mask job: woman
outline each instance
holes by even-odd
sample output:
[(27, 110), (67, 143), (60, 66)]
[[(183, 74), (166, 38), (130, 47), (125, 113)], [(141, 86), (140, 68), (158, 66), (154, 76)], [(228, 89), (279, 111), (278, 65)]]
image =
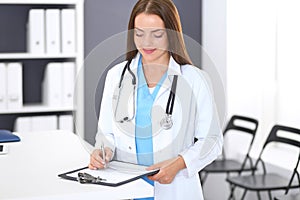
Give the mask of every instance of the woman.
[[(139, 0), (134, 7), (129, 21), (128, 30), (126, 61), (113, 67), (107, 74), (102, 100), (98, 126), (99, 130), (96, 137), (96, 149), (92, 152), (89, 167), (93, 169), (104, 168), (106, 163), (113, 159), (149, 166), (149, 170), (158, 168), (161, 170), (156, 174), (143, 179), (154, 186), (154, 197), (146, 199), (193, 199), (198, 200), (203, 198), (198, 172), (217, 157), (220, 153), (222, 148), (222, 135), (220, 129), (213, 99), (203, 72), (197, 68), (193, 66), (185, 47), (180, 20), (176, 7), (171, 0)], [(102, 152), (99, 148), (104, 142), (106, 158), (102, 159)], [(124, 69), (125, 64), (129, 64), (129, 70)], [(133, 85), (136, 79), (137, 88)], [(199, 140), (194, 143), (194, 137)], [(122, 82), (118, 80), (122, 77)], [(121, 89), (125, 91), (120, 93)]]

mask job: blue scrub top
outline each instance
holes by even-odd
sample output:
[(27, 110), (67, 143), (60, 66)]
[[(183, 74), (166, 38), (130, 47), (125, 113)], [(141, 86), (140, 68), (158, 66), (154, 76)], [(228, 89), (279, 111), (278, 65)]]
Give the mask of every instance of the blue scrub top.
[[(159, 90), (163, 82), (167, 76), (167, 73), (164, 74), (159, 82), (156, 86), (152, 94), (150, 93), (144, 74), (142, 66), (142, 56), (140, 56), (137, 72), (138, 78), (137, 101), (137, 105), (135, 122), (136, 124), (135, 133), (135, 137), (137, 157), (138, 164), (148, 166), (153, 165), (154, 161), (153, 160), (153, 149), (152, 130), (152, 126), (151, 113), (153, 104)], [(152, 185), (154, 185), (154, 182), (150, 180), (146, 177), (143, 177), (143, 179)], [(148, 200), (155, 199), (153, 198), (143, 198)]]

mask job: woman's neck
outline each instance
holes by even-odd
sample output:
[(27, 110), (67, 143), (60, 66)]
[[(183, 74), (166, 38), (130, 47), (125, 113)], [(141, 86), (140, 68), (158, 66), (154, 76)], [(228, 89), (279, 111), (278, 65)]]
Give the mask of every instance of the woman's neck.
[(166, 61), (166, 59), (160, 61), (154, 62), (142, 62), (143, 64), (143, 70), (148, 87), (155, 87), (162, 77), (166, 72), (168, 69), (169, 61), (169, 57)]

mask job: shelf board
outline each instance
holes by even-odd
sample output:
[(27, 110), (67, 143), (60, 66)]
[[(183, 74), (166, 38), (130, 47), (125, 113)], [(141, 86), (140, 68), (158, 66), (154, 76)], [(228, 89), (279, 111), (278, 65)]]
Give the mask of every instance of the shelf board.
[(12, 110), (0, 110), (0, 114), (17, 114), (34, 113), (39, 113), (56, 112), (69, 112), (74, 111), (74, 108), (70, 106), (49, 106), (38, 104), (36, 105), (26, 105), (21, 108)]
[(76, 58), (76, 54), (42, 54), (24, 53), (0, 53), (0, 59), (49, 59), (66, 58)]
[(39, 0), (1, 0), (1, 4), (46, 4), (50, 5), (53, 4), (75, 4), (77, 3), (81, 1), (79, 0), (53, 0), (49, 1)]

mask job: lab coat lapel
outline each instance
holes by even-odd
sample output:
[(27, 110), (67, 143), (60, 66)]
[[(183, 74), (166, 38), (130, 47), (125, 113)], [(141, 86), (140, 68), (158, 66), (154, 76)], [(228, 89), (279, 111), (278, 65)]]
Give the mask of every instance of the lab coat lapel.
[(179, 64), (174, 60), (172, 56), (170, 58), (167, 74), (167, 77), (163, 83), (157, 95), (156, 99), (159, 99), (164, 93), (169, 92), (171, 87), (174, 76), (175, 75), (181, 75), (181, 69)]

